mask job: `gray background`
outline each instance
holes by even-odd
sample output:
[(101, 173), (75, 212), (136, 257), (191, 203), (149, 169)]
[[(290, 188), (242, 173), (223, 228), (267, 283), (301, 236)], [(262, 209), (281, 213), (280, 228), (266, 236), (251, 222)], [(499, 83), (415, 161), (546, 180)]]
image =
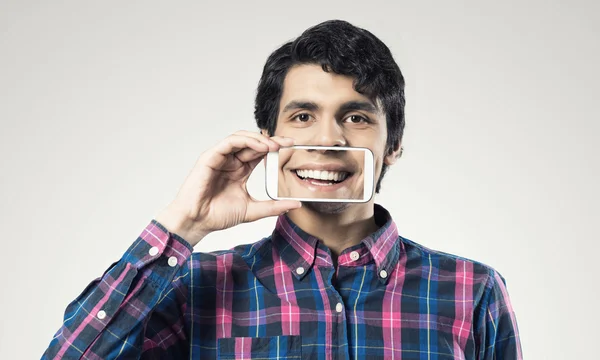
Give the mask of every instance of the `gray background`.
[[(49, 2), (4, 1), (0, 2), (0, 197), (0, 219), (2, 228), (0, 359), (38, 359), (61, 324), (64, 307), (126, 250), (146, 225), (172, 199), (200, 153), (236, 129), (253, 129), (253, 96), (265, 60), (272, 50), (317, 22), (338, 17), (368, 29), (389, 45), (407, 80), (407, 121), (404, 156), (387, 175), (379, 201), (392, 212), (402, 235), (429, 247), (475, 259), (495, 267), (506, 279), (518, 320), (526, 359), (588, 359), (594, 357), (599, 322), (596, 251), (600, 173), (597, 106), (600, 93), (598, 3), (591, 1), (527, 1), (283, 2), (91, 2), (71, 1)], [(199, 251), (221, 249), (261, 239), (275, 223), (271, 218), (211, 235), (195, 248)], [(251, 176), (251, 193), (265, 199), (261, 170)]]

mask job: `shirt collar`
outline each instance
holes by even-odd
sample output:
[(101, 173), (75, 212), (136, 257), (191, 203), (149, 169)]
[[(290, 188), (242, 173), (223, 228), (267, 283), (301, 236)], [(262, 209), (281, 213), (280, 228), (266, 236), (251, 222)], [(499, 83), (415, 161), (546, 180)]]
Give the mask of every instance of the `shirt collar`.
[[(319, 239), (305, 232), (284, 214), (278, 217), (275, 229), (272, 236), (273, 242), (281, 258), (292, 271), (295, 277), (302, 280), (314, 263)], [(361, 242), (368, 250), (376, 265), (380, 281), (386, 283), (398, 261), (400, 253), (400, 247), (397, 226), (386, 209), (375, 203), (374, 208), (375, 223), (379, 226), (378, 230), (366, 237)]]
[[(316, 256), (316, 248), (319, 241), (317, 238), (305, 232), (284, 214), (278, 217), (275, 229), (272, 235), (272, 239), (280, 257), (292, 271), (296, 278), (301, 279), (305, 276), (313, 264)], [(297, 270), (301, 268), (301, 272)]]
[(379, 278), (382, 283), (387, 283), (393, 270), (396, 266), (398, 262), (400, 254), (400, 244), (397, 226), (386, 209), (375, 203), (374, 215), (376, 224), (380, 226), (378, 230), (361, 241), (368, 249), (376, 264)]

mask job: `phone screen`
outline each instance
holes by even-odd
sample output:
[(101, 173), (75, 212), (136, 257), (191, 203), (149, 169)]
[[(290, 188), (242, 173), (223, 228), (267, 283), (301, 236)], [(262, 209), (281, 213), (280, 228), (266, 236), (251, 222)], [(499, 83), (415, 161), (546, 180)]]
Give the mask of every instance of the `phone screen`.
[(277, 153), (270, 153), (267, 157), (267, 192), (273, 199), (294, 199), (306, 201), (322, 201), (365, 202), (371, 198), (373, 190), (373, 156), (370, 150), (365, 148), (302, 146), (294, 146), (295, 147), (281, 148)]

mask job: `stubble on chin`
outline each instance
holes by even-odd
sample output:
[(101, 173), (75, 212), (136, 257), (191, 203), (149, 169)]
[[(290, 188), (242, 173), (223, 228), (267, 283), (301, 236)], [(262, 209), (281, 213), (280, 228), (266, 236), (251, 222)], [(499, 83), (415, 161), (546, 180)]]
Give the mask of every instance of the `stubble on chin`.
[(317, 213), (322, 214), (332, 215), (341, 213), (350, 207), (351, 203), (339, 202), (303, 202), (302, 205), (307, 208)]

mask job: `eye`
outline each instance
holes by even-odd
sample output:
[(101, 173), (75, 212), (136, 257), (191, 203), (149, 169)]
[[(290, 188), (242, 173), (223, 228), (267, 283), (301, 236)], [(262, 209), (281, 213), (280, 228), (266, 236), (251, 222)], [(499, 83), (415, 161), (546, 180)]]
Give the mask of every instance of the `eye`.
[(345, 122), (350, 122), (354, 124), (369, 123), (370, 123), (369, 119), (363, 116), (357, 115), (351, 115), (344, 119)]
[(292, 118), (292, 120), (297, 120), (301, 122), (307, 122), (309, 121), (311, 116), (309, 114), (305, 113), (300, 113)]

